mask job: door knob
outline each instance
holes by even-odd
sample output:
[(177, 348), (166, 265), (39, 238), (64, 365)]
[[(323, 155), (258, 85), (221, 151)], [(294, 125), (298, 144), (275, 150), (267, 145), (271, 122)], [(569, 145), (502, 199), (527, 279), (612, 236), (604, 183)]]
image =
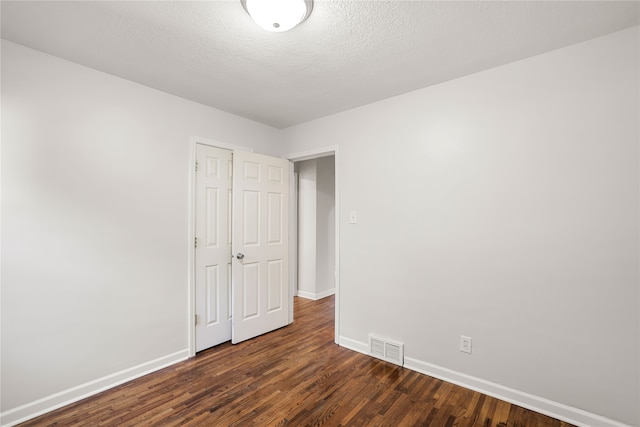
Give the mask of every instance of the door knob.
[(244, 258), (244, 254), (243, 254), (239, 252), (239, 253), (236, 254), (236, 258), (239, 260), (242, 260)]

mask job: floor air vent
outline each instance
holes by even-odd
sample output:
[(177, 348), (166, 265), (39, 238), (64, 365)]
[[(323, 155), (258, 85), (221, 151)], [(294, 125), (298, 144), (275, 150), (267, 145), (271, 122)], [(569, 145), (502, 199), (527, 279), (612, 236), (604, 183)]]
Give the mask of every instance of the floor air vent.
[(404, 358), (403, 353), (403, 344), (395, 342), (382, 338), (370, 335), (369, 338), (369, 355), (398, 365), (402, 367)]

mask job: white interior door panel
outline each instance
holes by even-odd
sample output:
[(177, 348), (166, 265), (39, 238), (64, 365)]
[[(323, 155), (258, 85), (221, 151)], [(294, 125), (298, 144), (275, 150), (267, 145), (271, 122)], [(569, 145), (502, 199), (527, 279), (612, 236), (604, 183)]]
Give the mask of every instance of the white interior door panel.
[(289, 320), (289, 274), (288, 261), (289, 161), (249, 152), (234, 151), (233, 156), (233, 209), (232, 234), (233, 258), (232, 303), (233, 308), (232, 325), (232, 342), (237, 343), (287, 325)]
[(200, 351), (231, 339), (231, 217), (232, 151), (197, 144), (196, 151), (197, 170), (196, 175), (196, 209), (195, 236), (197, 240), (195, 253), (196, 351)]

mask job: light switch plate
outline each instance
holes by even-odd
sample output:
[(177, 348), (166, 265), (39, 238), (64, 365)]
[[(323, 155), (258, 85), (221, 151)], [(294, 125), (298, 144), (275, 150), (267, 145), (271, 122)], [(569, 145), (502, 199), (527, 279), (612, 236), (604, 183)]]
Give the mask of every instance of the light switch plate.
[(355, 210), (350, 212), (350, 223), (352, 224), (356, 224), (357, 222), (357, 213)]

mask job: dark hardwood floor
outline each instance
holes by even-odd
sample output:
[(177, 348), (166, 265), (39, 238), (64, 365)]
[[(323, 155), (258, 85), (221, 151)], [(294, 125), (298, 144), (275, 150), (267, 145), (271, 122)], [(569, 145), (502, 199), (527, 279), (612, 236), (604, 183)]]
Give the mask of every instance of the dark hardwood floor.
[(334, 345), (334, 297), (318, 301), (295, 298), (295, 324), (237, 345), (227, 343), (199, 353), (196, 357), (127, 383), (22, 424), (22, 426), (228, 426), (405, 426), (564, 427), (568, 424), (485, 395), (456, 386)]

